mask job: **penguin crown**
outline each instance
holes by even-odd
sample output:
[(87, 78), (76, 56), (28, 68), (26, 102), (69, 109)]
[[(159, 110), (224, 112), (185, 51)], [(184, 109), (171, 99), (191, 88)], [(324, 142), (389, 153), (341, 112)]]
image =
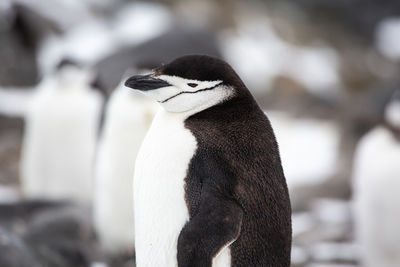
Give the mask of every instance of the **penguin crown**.
[(129, 78), (124, 84), (128, 87), (138, 90), (154, 99), (164, 107), (167, 111), (174, 112), (189, 112), (194, 113), (223, 102), (232, 97), (238, 95), (245, 87), (239, 77), (231, 67), (224, 61), (216, 58), (200, 55), (192, 55), (179, 58), (154, 70), (154, 72), (147, 75), (136, 75)]

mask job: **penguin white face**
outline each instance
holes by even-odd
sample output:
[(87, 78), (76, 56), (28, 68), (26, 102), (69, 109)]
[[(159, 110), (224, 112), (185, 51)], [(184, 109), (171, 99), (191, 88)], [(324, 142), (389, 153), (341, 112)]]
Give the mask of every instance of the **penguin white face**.
[(199, 111), (224, 101), (226, 99), (232, 94), (233, 90), (228, 87), (223, 85), (223, 81), (219, 80), (213, 81), (203, 81), (181, 78), (182, 77), (163, 75), (156, 76), (158, 75), (150, 74), (152, 75), (138, 76), (132, 76), (126, 83), (126, 85), (131, 88), (141, 90), (141, 92), (155, 100), (168, 111), (173, 112), (184, 112), (194, 110)]
[(233, 78), (234, 81), (240, 80), (230, 66), (221, 60), (205, 56), (187, 56), (178, 59), (168, 64), (157, 69), (154, 73), (147, 75), (136, 75), (128, 79), (125, 84), (128, 87), (138, 90), (157, 101), (169, 112), (186, 112), (195, 113), (220, 103), (228, 99), (235, 94), (235, 87), (228, 78)]

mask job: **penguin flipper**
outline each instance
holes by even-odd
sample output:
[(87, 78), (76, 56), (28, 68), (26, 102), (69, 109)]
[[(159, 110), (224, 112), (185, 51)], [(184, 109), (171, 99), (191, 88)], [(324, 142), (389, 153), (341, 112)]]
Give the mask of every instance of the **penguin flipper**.
[(231, 199), (223, 198), (219, 195), (214, 195), (210, 192), (204, 192), (202, 202), (199, 207), (198, 213), (186, 224), (179, 235), (178, 244), (178, 267), (211, 267), (213, 258), (224, 248), (234, 242), (239, 236), (241, 229), (243, 214), (243, 210), (237, 202)]

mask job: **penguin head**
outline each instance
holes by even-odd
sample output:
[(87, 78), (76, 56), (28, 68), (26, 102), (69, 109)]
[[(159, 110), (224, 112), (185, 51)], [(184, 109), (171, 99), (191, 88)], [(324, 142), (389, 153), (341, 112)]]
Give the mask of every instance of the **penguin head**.
[(154, 70), (154, 72), (146, 75), (136, 75), (131, 77), (125, 82), (125, 86), (138, 90), (152, 98), (162, 105), (167, 111), (174, 112), (186, 112), (190, 111), (194, 113), (224, 102), (233, 97), (238, 96), (247, 90), (238, 76), (232, 68), (225, 62), (219, 59), (207, 56), (193, 55), (178, 58), (166, 65), (160, 67)]

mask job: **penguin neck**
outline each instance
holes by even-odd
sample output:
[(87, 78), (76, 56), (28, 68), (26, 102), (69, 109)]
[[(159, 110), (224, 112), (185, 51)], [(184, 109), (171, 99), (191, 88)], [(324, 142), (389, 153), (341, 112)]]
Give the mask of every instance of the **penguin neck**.
[(231, 88), (233, 92), (229, 94), (221, 101), (214, 101), (212, 100), (207, 102), (202, 105), (187, 111), (181, 112), (174, 112), (168, 111), (162, 108), (163, 112), (167, 114), (171, 117), (179, 118), (185, 121), (185, 120), (193, 118), (218, 118), (219, 121), (223, 121), (236, 120), (241, 117), (246, 117), (254, 111), (258, 111), (263, 114), (253, 97), (245, 86), (243, 84), (243, 88), (234, 89), (234, 87)]
[(188, 120), (197, 120), (213, 122), (219, 122), (213, 125), (229, 124), (233, 122), (244, 121), (250, 116), (255, 113), (259, 113), (263, 116), (265, 116), (250, 93), (247, 94), (238, 94), (231, 98), (223, 102), (202, 111), (194, 114), (189, 117), (188, 116)]

